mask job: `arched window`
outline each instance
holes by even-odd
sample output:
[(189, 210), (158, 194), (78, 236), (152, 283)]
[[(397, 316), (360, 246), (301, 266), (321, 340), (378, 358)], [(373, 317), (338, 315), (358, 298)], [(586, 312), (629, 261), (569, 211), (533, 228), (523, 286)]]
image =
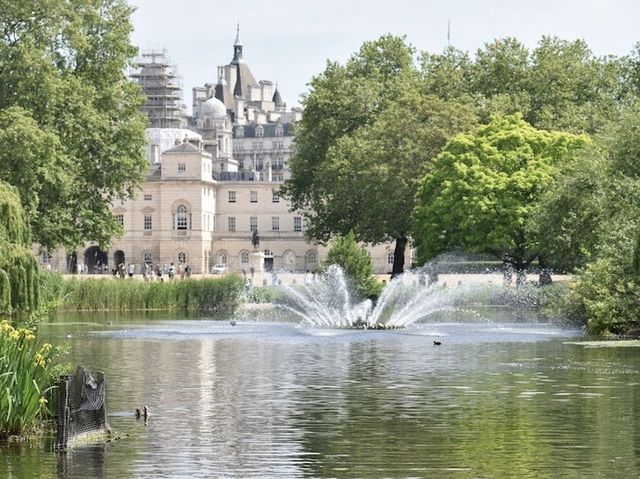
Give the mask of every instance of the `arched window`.
[(178, 263), (183, 264), (187, 262), (187, 258), (186, 253), (182, 252), (177, 253), (177, 257)]
[(312, 267), (316, 265), (317, 263), (317, 255), (315, 251), (308, 251), (306, 254), (306, 263), (307, 267)]
[(218, 263), (221, 264), (227, 264), (227, 256), (226, 252), (220, 252), (218, 255)]
[(240, 255), (240, 260), (241, 264), (248, 264), (249, 262), (249, 253), (246, 251), (242, 251)]
[(176, 209), (175, 218), (175, 230), (187, 230), (191, 228), (190, 214), (188, 208), (184, 204), (180, 204)]
[(241, 126), (237, 126), (235, 132), (235, 137), (238, 138), (243, 138), (244, 136), (244, 128)]
[(387, 256), (387, 260), (388, 264), (393, 264), (394, 262), (394, 254), (393, 252), (389, 252)]
[(152, 253), (147, 251), (148, 252), (144, 252), (143, 258), (143, 262), (149, 264), (153, 262), (153, 257)]
[(283, 136), (283, 126), (280, 124), (278, 124), (275, 129), (275, 136)]
[(258, 125), (256, 128), (255, 132), (255, 136), (258, 137), (263, 137), (264, 135), (264, 128), (262, 125)]

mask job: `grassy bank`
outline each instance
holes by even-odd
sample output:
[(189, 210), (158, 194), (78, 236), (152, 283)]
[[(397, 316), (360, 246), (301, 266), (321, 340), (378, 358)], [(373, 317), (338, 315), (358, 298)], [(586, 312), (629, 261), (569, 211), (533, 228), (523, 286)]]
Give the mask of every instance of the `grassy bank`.
[(69, 311), (133, 311), (156, 310), (195, 312), (234, 312), (240, 304), (243, 281), (239, 277), (232, 275), (214, 279), (199, 279), (179, 280), (149, 283), (137, 280), (104, 278), (98, 279), (64, 279), (56, 273), (43, 273), (41, 281), (42, 292), (55, 303), (58, 310)]

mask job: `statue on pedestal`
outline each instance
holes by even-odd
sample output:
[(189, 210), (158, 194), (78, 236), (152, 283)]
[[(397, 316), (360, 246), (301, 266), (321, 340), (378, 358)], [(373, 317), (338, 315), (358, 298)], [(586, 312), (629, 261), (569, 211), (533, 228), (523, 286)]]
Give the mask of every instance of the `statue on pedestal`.
[(251, 243), (254, 249), (254, 250), (258, 250), (259, 246), (260, 240), (257, 229), (255, 230), (254, 230), (252, 234)]

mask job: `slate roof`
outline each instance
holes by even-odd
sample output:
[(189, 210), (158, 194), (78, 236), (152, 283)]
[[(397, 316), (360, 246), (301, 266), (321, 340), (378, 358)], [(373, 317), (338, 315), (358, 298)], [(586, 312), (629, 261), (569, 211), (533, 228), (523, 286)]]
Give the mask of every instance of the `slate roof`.
[[(281, 125), (283, 129), (283, 133), (282, 136), (292, 136), (292, 123), (267, 123), (262, 125), (264, 132), (263, 137), (268, 138), (272, 137), (276, 137), (276, 129), (278, 125)], [(244, 131), (243, 136), (245, 138), (252, 138), (256, 137), (255, 131), (258, 125), (255, 123), (252, 123), (244, 125), (243, 126)], [(234, 128), (234, 137), (236, 137), (235, 134), (238, 127)]]

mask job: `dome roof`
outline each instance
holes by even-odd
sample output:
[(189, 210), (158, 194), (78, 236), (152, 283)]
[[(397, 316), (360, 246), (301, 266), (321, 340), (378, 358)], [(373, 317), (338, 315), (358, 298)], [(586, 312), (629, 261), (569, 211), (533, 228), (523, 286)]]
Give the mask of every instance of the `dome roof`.
[(206, 117), (223, 118), (227, 115), (227, 111), (225, 106), (218, 98), (212, 97), (200, 104), (199, 109), (199, 116)]

